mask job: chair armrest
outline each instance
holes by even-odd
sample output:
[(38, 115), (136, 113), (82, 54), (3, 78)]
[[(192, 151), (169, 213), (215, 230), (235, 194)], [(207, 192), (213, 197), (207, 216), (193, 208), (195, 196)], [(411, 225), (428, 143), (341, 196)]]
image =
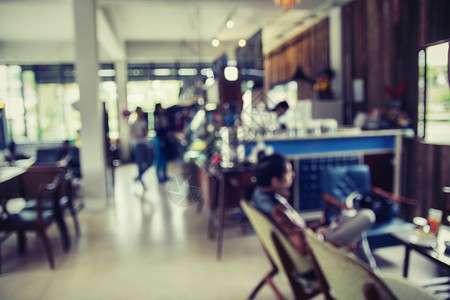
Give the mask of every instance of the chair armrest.
[(381, 195), (396, 201), (407, 204), (412, 205), (417, 205), (417, 201), (414, 199), (409, 198), (391, 193), (378, 187), (372, 186), (372, 190), (377, 193)]
[(349, 209), (346, 204), (340, 201), (329, 194), (325, 192), (322, 192), (322, 196), (324, 200), (328, 203), (338, 207), (338, 208), (343, 209)]

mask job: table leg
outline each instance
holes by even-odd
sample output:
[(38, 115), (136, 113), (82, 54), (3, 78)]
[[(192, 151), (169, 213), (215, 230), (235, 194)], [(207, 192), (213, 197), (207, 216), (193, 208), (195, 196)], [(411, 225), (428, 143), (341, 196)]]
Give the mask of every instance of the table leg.
[(17, 231), (17, 243), (18, 255), (20, 256), (24, 254), (26, 250), (26, 236), (24, 232), (23, 231), (19, 231), (18, 233)]
[(222, 255), (223, 237), (224, 232), (225, 206), (224, 202), (225, 184), (225, 179), (222, 174), (219, 180), (219, 192), (218, 213), (218, 226), (217, 231), (218, 229), (217, 259), (220, 260)]
[(408, 275), (409, 264), (410, 256), (410, 252), (411, 248), (409, 246), (405, 245), (405, 255), (403, 269), (403, 276), (406, 278)]

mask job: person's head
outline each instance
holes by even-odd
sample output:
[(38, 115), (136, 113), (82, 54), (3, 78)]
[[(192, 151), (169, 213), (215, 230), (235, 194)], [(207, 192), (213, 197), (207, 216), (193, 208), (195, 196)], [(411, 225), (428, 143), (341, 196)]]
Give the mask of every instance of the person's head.
[(281, 154), (271, 154), (273, 155), (259, 157), (259, 161), (257, 166), (256, 166), (254, 174), (257, 180), (259, 186), (267, 188), (271, 188), (275, 191), (283, 190), (290, 187), (293, 182), (294, 174), (291, 163)]
[(144, 113), (141, 107), (137, 106), (139, 107), (136, 107), (135, 111), (138, 117), (141, 118), (144, 116)]
[(164, 112), (164, 108), (162, 107), (161, 103), (157, 103), (155, 106), (155, 114), (160, 114)]

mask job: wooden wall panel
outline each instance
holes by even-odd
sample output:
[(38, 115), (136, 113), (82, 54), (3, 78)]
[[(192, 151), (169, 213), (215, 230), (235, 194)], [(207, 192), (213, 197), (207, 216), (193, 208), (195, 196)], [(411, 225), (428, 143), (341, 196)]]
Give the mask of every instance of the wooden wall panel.
[[(301, 67), (305, 75), (312, 78), (316, 78), (319, 71), (324, 68), (329, 67), (329, 27), (328, 18), (321, 21), (309, 29), (288, 41), (265, 56), (265, 65), (270, 65), (270, 72), (267, 72), (266, 90), (277, 84), (284, 83), (291, 81), (296, 72), (298, 67)], [(298, 81), (298, 95), (299, 99), (314, 99), (315, 95), (312, 84), (304, 81)]]
[(392, 71), (392, 67), (394, 64), (393, 58), (394, 56), (394, 39), (393, 37), (394, 33), (392, 29), (394, 26), (394, 20), (393, 16), (395, 12), (394, 9), (393, 2), (390, 0), (383, 0), (382, 5), (382, 16), (381, 18), (385, 21), (381, 23), (380, 41), (381, 51), (385, 53), (381, 58), (382, 59), (381, 72), (381, 83), (382, 87), (387, 87), (391, 90), (395, 88), (395, 84), (394, 75)]
[(443, 192), (443, 187), (450, 186), (450, 174), (449, 170), (450, 162), (450, 146), (425, 144), (419, 141), (413, 141), (407, 144), (408, 148), (413, 148), (410, 152), (409, 159), (405, 168), (405, 175), (408, 182), (405, 194), (410, 197), (416, 199), (419, 203), (415, 209), (414, 214), (420, 216), (427, 217), (428, 208), (435, 208), (446, 211), (445, 216), (449, 214), (450, 197)]
[(369, 110), (380, 106), (382, 87), (381, 80), (382, 76), (381, 75), (382, 57), (384, 53), (381, 44), (381, 35), (380, 30), (381, 22), (380, 9), (380, 1), (376, 0), (368, 0), (366, 13), (367, 21), (367, 34), (369, 37), (367, 45), (367, 53), (369, 58), (368, 63), (367, 84), (367, 104)]
[(450, 213), (450, 193), (445, 193), (444, 190), (445, 187), (450, 187), (450, 170), (449, 172), (450, 164), (450, 146), (442, 146), (440, 148), (441, 152), (440, 157), (441, 171), (440, 169), (441, 186), (439, 198), (440, 199), (440, 207), (445, 208), (447, 215)]

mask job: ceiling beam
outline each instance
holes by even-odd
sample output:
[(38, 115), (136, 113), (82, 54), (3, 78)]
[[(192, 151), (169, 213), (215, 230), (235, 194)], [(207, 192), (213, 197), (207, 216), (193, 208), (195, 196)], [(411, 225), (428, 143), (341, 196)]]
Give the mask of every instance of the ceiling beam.
[(109, 57), (112, 61), (122, 61), (126, 59), (126, 54), (125, 47), (124, 43), (120, 41), (109, 23), (105, 15), (103, 10), (101, 8), (97, 8), (97, 36), (98, 42), (104, 51)]
[(217, 6), (217, 4), (225, 5), (230, 6), (245, 7), (264, 8), (277, 8), (271, 0), (244, 0), (246, 1), (238, 0), (229, 0), (225, 1), (221, 0), (170, 0), (172, 1), (164, 0), (102, 0), (98, 0), (97, 3), (99, 6), (118, 5), (137, 5), (150, 4), (152, 5), (157, 4), (181, 6), (190, 5), (196, 5), (201, 6), (210, 5)]

